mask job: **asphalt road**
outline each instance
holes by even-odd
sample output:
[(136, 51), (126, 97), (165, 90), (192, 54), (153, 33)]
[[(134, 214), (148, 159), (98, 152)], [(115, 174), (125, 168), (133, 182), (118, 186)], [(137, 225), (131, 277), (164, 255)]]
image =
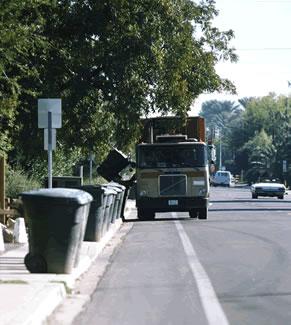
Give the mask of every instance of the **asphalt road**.
[(221, 325), (228, 324), (285, 325), (291, 323), (291, 194), (281, 201), (276, 198), (261, 198), (253, 200), (248, 189), (238, 188), (212, 188), (208, 220), (192, 220), (184, 213), (158, 214), (155, 221), (147, 222), (140, 222), (133, 219), (128, 222), (133, 226), (120, 243), (112, 256), (91, 300), (86, 309), (75, 321), (75, 325), (84, 324), (113, 325), (198, 324)]

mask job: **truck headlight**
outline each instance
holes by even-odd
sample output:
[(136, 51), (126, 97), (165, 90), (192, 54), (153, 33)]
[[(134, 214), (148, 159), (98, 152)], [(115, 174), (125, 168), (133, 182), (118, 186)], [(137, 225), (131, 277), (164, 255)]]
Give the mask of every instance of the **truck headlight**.
[(148, 193), (144, 190), (140, 191), (139, 195), (142, 196), (146, 196), (147, 194)]
[(198, 191), (199, 195), (200, 196), (204, 196), (206, 193), (206, 189), (204, 188), (199, 189), (199, 193)]

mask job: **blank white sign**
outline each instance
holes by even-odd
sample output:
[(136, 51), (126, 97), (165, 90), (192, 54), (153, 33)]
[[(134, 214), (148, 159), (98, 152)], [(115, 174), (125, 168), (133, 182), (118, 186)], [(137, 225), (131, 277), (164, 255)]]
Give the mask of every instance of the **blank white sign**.
[(52, 128), (61, 128), (62, 126), (62, 120), (61, 103), (61, 99), (38, 99), (38, 128), (48, 128), (48, 112), (52, 112)]

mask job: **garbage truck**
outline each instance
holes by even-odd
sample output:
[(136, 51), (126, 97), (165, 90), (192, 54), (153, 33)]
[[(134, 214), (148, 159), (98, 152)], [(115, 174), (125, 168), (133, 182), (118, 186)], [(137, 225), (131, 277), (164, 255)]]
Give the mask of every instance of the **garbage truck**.
[[(109, 181), (113, 180), (131, 187), (135, 182), (136, 190), (136, 199), (137, 215), (140, 220), (153, 220), (157, 212), (188, 212), (191, 218), (208, 219), (209, 191), (208, 147), (205, 141), (205, 119), (196, 115), (196, 117), (187, 117), (184, 121), (177, 117), (157, 117), (142, 120), (142, 134), (140, 140), (136, 146), (136, 162), (131, 161), (126, 155), (114, 148), (107, 157), (97, 169), (98, 173)], [(119, 173), (128, 166), (135, 167), (135, 174), (129, 181), (123, 182)]]
[(140, 142), (136, 147), (136, 205), (139, 219), (144, 220), (151, 220), (155, 218), (155, 213), (160, 212), (188, 212), (191, 218), (206, 219), (208, 215), (209, 195), (209, 179), (208, 156), (208, 148), (205, 142), (205, 120), (201, 117), (198, 116), (194, 117), (189, 117), (184, 121), (177, 117), (159, 117), (143, 120), (143, 134)]

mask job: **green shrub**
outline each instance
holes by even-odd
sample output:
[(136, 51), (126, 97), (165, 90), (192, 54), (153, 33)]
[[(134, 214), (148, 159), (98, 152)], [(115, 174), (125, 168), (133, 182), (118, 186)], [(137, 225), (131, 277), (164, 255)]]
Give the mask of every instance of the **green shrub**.
[[(74, 167), (80, 159), (81, 155), (80, 150), (74, 148), (65, 150), (60, 144), (57, 150), (53, 151), (53, 161), (52, 172), (53, 176), (72, 176)], [(47, 157), (41, 157), (43, 158), (39, 157), (31, 160), (29, 164), (25, 166), (30, 176), (31, 174), (33, 178), (39, 180), (43, 184), (48, 175), (48, 164)]]
[(37, 180), (27, 176), (22, 170), (18, 169), (13, 170), (9, 167), (6, 172), (6, 196), (12, 198), (17, 198), (18, 196), (21, 192), (40, 188), (41, 187), (41, 183)]

